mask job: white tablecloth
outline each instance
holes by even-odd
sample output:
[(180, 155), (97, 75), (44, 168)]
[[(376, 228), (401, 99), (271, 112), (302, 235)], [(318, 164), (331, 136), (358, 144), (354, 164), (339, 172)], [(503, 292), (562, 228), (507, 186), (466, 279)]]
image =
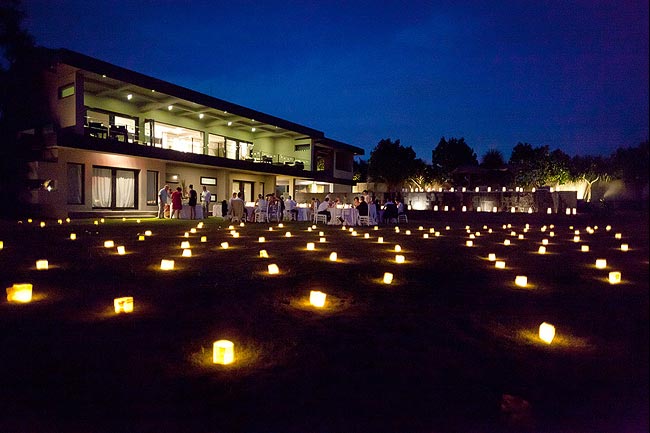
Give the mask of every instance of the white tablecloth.
[(248, 222), (255, 222), (255, 209), (257, 209), (253, 206), (246, 206), (245, 208), (247, 213), (246, 217)]
[[(189, 219), (190, 217), (190, 209), (189, 205), (183, 203), (182, 208), (180, 214), (180, 218), (183, 219)], [(202, 205), (196, 205), (195, 208), (196, 212), (195, 213), (195, 219), (202, 219), (203, 217)]]
[(330, 225), (340, 225), (342, 224), (338, 217), (342, 217), (346, 225), (355, 225), (357, 221), (358, 215), (358, 211), (354, 208), (345, 208), (341, 209), (339, 208), (333, 207), (328, 209), (331, 216)]
[(312, 210), (309, 208), (305, 208), (297, 207), (296, 210), (298, 211), (297, 218), (298, 221), (311, 221), (312, 215)]

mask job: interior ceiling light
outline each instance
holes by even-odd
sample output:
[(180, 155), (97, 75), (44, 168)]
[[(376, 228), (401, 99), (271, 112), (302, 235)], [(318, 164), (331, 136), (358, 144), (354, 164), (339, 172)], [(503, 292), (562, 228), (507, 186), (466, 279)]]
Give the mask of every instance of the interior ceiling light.
[(200, 119), (203, 119), (204, 118), (204, 114), (202, 113), (200, 113), (199, 116)]
[(226, 124), (229, 126), (233, 125), (232, 124), (232, 121), (230, 121)]
[(253, 126), (251, 129), (252, 132), (255, 132), (256, 130), (255, 126), (254, 128)]
[(131, 100), (133, 97), (133, 95), (132, 94), (128, 94), (127, 96), (127, 100)]
[(167, 107), (170, 112), (173, 108), (173, 105), (170, 105)]

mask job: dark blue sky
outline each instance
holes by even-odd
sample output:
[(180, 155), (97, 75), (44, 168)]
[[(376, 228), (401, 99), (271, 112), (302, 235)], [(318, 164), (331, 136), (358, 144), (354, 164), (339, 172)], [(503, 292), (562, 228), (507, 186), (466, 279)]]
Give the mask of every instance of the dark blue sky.
[(27, 28), (40, 45), (52, 48), (64, 47), (201, 92), (324, 131), (327, 136), (366, 149), (366, 156), (382, 138), (400, 139), (403, 145), (412, 146), (420, 158), (430, 161), (432, 150), (442, 137), (464, 137), (480, 158), (488, 149), (499, 149), (507, 160), (518, 141), (558, 148), (570, 154), (608, 154), (620, 147), (635, 146), (649, 136), (649, 13), (647, 0), (511, 1), (240, 1), (154, 1), (24, 0)]

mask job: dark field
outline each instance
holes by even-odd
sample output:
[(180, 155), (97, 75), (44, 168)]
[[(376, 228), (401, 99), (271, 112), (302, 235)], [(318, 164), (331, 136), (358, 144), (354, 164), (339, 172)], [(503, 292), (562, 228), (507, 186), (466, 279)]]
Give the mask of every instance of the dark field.
[[(401, 226), (398, 234), (392, 227), (358, 228), (357, 238), (337, 226), (321, 226), (309, 233), (307, 223), (251, 224), (237, 228), (241, 236), (234, 239), (223, 220), (215, 218), (189, 237), (193, 258), (181, 258), (183, 235), (199, 221), (109, 220), (98, 226), (87, 220), (66, 224), (5, 222), (0, 229), (0, 262), (2, 289), (23, 281), (34, 284), (34, 301), (25, 305), (0, 300), (0, 432), (341, 432), (648, 432), (648, 268), (648, 214), (642, 213), (592, 217), (468, 214), (440, 214)], [(236, 362), (228, 366), (212, 364), (212, 341), (225, 338), (234, 341)], [(134, 296), (135, 310), (132, 314), (114, 314), (113, 297)], [(538, 326), (545, 321), (554, 324), (558, 333), (550, 346), (537, 339)], [(326, 308), (319, 311), (308, 303), (310, 289), (328, 293)], [(127, 248), (124, 257), (102, 246), (108, 238)], [(161, 259), (175, 259), (175, 271), (159, 271)], [(606, 280), (610, 271), (622, 272), (622, 284), (612, 285)], [(400, 244), (407, 263), (395, 264), (394, 244)], [(530, 286), (521, 289), (514, 285), (515, 275), (527, 275)], [(495, 269), (488, 252), (507, 262), (504, 270)], [(48, 259), (50, 270), (36, 271), (37, 259)], [(466, 225), (479, 234), (468, 248)], [(393, 285), (381, 284), (384, 272), (395, 273)], [(536, 253), (543, 237), (549, 240), (545, 256)], [(268, 263), (278, 264), (280, 275), (267, 275)], [(607, 269), (595, 269), (596, 258), (607, 258)], [(149, 228), (154, 234), (140, 242), (137, 236)], [(432, 226), (441, 236), (422, 237)], [(331, 251), (338, 252), (338, 263), (327, 260)], [(306, 251), (306, 242), (316, 242), (316, 251)], [(270, 259), (259, 258), (259, 249), (267, 249)], [(580, 230), (581, 243), (573, 242), (574, 230)], [(225, 240), (232, 246), (225, 251), (219, 244)], [(628, 253), (620, 250), (622, 242), (630, 245)], [(590, 246), (590, 252), (580, 252), (582, 243)], [(321, 229), (328, 242), (318, 243)], [(598, 226), (592, 235), (585, 229)]]

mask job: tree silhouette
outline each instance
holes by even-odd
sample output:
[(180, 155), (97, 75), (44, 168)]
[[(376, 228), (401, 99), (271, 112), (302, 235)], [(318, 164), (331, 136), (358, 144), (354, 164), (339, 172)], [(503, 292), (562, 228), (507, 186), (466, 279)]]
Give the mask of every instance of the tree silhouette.
[(571, 159), (570, 168), (570, 173), (575, 180), (586, 182), (587, 186), (583, 198), (585, 202), (591, 202), (591, 193), (593, 184), (600, 180), (608, 180), (610, 176), (609, 170), (611, 166), (611, 162), (607, 159), (600, 156), (582, 156), (576, 155)]
[(494, 149), (489, 149), (483, 156), (482, 161), (480, 165), (482, 168), (491, 169), (501, 169), (505, 165), (505, 161), (502, 153), (498, 150)]
[(452, 180), (452, 172), (458, 167), (467, 165), (478, 166), (477, 156), (473, 149), (466, 144), (464, 138), (457, 139), (452, 137), (447, 141), (443, 135), (432, 154), (432, 166), (437, 178), (444, 182), (448, 182)]
[[(0, 50), (2, 57), (0, 64), (0, 193), (4, 199), (13, 205), (3, 206), (1, 212), (6, 214), (24, 209), (23, 203), (28, 200), (30, 187), (27, 181), (29, 168), (28, 163), (39, 159), (39, 138), (45, 125), (52, 123), (48, 111), (41, 72), (48, 60), (48, 56), (44, 55), (43, 50), (35, 47), (33, 39), (22, 27), (22, 21), (25, 16), (21, 8), (21, 2), (17, 0), (5, 0), (0, 5)], [(30, 134), (19, 134), (26, 129)]]
[(353, 180), (357, 182), (367, 182), (368, 176), (368, 161), (358, 158), (360, 159), (354, 159), (353, 164)]
[(570, 157), (558, 149), (551, 152), (548, 145), (541, 146), (534, 148), (531, 144), (519, 142), (513, 149), (509, 163), (513, 171), (515, 183), (521, 186), (528, 187), (540, 187), (551, 184), (564, 183), (570, 178), (569, 169)]
[(368, 164), (368, 175), (374, 181), (382, 181), (387, 184), (389, 192), (394, 192), (400, 189), (406, 179), (417, 169), (419, 165), (416, 161), (416, 155), (411, 146), (405, 147), (400, 144), (400, 140), (392, 141), (388, 138), (381, 140), (371, 152)]
[[(649, 180), (649, 173), (650, 169), (649, 165), (650, 155), (649, 142), (646, 140), (635, 147), (625, 148), (620, 148), (611, 156), (612, 164), (612, 170), (615, 176), (623, 180), (625, 184), (635, 195), (640, 202), (643, 201), (643, 193), (644, 189), (647, 191)], [(647, 197), (645, 202), (647, 207)]]

